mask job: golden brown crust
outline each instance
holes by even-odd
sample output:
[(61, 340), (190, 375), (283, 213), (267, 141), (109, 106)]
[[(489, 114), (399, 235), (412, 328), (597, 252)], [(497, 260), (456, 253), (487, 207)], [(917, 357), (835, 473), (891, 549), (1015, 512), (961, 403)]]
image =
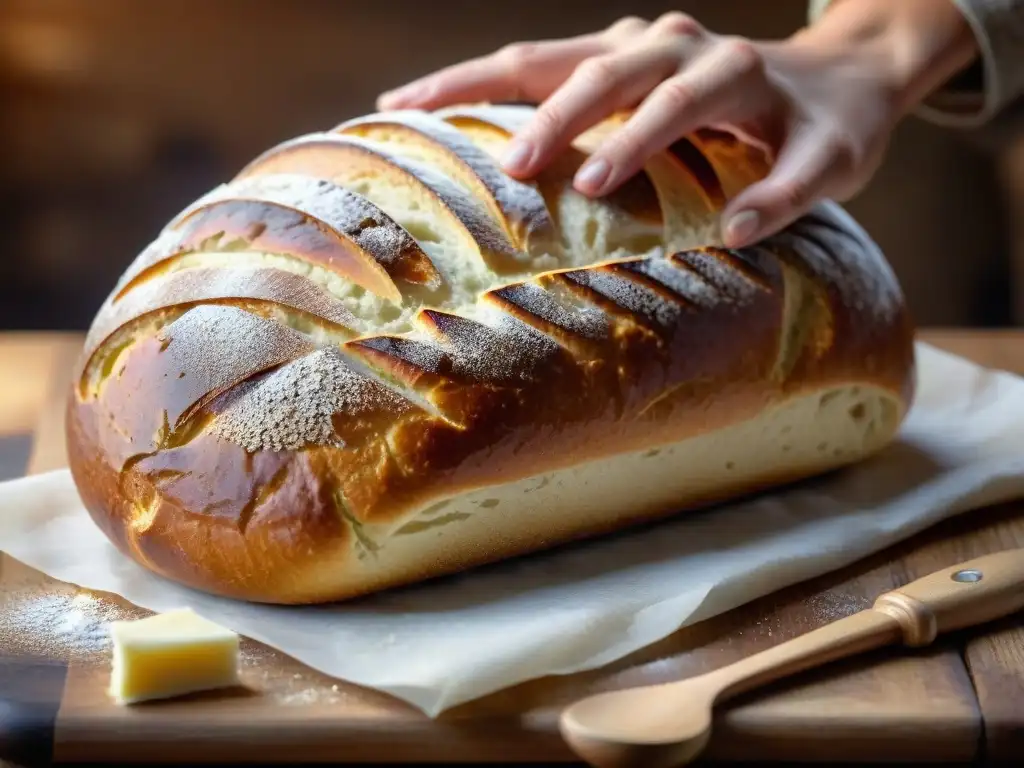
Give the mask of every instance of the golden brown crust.
[[(571, 174), (601, 132), (593, 131), (515, 199), (483, 152), (494, 152), (521, 121), (525, 109), (476, 106), (428, 114), (378, 115), (272, 149), (234, 180), (186, 210), (130, 268), (96, 318), (68, 406), (68, 448), (72, 472), (93, 519), (120, 549), (154, 571), (197, 588), (250, 600), (296, 602), (339, 599), (440, 574), (671, 512), (638, 494), (635, 509), (618, 517), (525, 530), (472, 551), (448, 550), (445, 562), (406, 560), (363, 569), (358, 558), (395, 558), (368, 533), (407, 528), (423, 510), (446, 499), (726, 429), (800, 395), (860, 384), (888, 393), (903, 415), (913, 395), (912, 327), (897, 281), (878, 249), (843, 211), (825, 204), (760, 247), (725, 251), (710, 236), (725, 200), (766, 171), (766, 160), (730, 136), (701, 131), (661, 155), (610, 199), (588, 202), (570, 190)], [(456, 258), (480, 258), (488, 273), (467, 292), (417, 293), (414, 286), (436, 280), (437, 242), (415, 238), (401, 221), (422, 214), (467, 246)], [(438, 207), (425, 213), (369, 207), (357, 188), (367, 175), (380, 184), (425, 190)], [(377, 304), (354, 304), (311, 273), (259, 263), (265, 255), (319, 264), (337, 278), (378, 295)], [(346, 200), (358, 211), (376, 210), (374, 225), (388, 234), (370, 247), (353, 228)], [(724, 499), (771, 481), (751, 476), (704, 495)], [(208, 240), (222, 230), (221, 242), (243, 237), (237, 264)], [(617, 232), (660, 232), (653, 249)], [(309, 204), (321, 179), (336, 204)], [(191, 260), (166, 269), (167, 255), (184, 249)], [(781, 461), (777, 480), (802, 475)], [(600, 224), (607, 234), (598, 246), (587, 237)], [(462, 269), (449, 253), (446, 281)], [(402, 327), (380, 331), (383, 316)], [(417, 160), (401, 154), (404, 145), (416, 147)]]
[(436, 268), (417, 243), (389, 217), (368, 201), (358, 200), (343, 188), (312, 183), (302, 178), (290, 196), (277, 195), (273, 186), (253, 184), (226, 186), (189, 207), (136, 259), (120, 280), (115, 291), (115, 301), (139, 283), (171, 268), (175, 260), (197, 252), (263, 251), (293, 257), (327, 269), (365, 289), (393, 301), (402, 299), (395, 280), (436, 288), (441, 280)]
[(86, 357), (90, 358), (117, 330), (123, 329), (139, 319), (166, 310), (194, 306), (204, 303), (233, 303), (240, 306), (270, 305), (288, 308), (297, 316), (304, 315), (323, 325), (354, 335), (359, 324), (355, 316), (338, 300), (311, 281), (292, 273), (271, 267), (245, 267), (233, 269), (200, 268), (171, 273), (163, 280), (143, 283), (135, 290), (108, 305), (107, 311), (99, 316), (87, 335), (85, 345)]
[(359, 186), (360, 181), (376, 173), (395, 186), (415, 187), (433, 206), (435, 215), (451, 220), (459, 230), (464, 241), (481, 255), (496, 272), (512, 272), (521, 267), (519, 259), (520, 252), (489, 216), (479, 202), (447, 177), (426, 164), (404, 157), (377, 144), (357, 137), (326, 134), (298, 137), (266, 152), (240, 172), (238, 179), (255, 179), (265, 174), (290, 173), (304, 173), (344, 185)]
[(456, 128), (443, 121), (430, 118), (417, 111), (411, 110), (381, 115), (370, 115), (346, 121), (334, 129), (336, 133), (353, 135), (372, 140), (396, 141), (432, 155), (440, 170), (465, 187), (485, 204), (498, 225), (503, 229), (515, 246), (522, 248), (550, 242), (555, 233), (555, 227), (543, 197), (535, 187), (514, 179), (502, 172), (497, 162)]

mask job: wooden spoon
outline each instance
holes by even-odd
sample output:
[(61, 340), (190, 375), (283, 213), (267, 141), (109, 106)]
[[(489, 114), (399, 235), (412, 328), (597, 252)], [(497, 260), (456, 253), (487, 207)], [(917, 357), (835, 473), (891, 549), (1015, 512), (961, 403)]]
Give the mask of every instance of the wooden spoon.
[(687, 763), (701, 752), (710, 738), (714, 706), (732, 696), (783, 677), (848, 656), (898, 642), (910, 647), (927, 646), (941, 633), (987, 622), (1024, 609), (1024, 549), (1015, 549), (981, 557), (929, 575), (879, 597), (872, 607), (713, 672), (681, 681), (604, 693), (580, 700), (563, 711), (559, 724), (563, 737), (576, 754), (593, 766), (604, 768), (639, 766), (646, 768), (669, 768)]

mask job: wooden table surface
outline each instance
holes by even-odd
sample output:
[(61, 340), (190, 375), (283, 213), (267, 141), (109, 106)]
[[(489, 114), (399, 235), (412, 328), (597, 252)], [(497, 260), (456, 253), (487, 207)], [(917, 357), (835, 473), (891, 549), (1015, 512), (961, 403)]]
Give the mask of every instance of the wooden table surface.
[[(948, 638), (921, 652), (886, 651), (814, 672), (745, 698), (722, 710), (708, 756), (728, 760), (896, 760), (969, 761), (982, 757), (1007, 761), (1024, 756), (1024, 617)], [(529, 718), (593, 689), (675, 679), (724, 664), (866, 606), (875, 595), (932, 571), (992, 551), (1024, 545), (1024, 501), (964, 515), (846, 569), (781, 592), (681, 632), (657, 646), (594, 674), (531, 682), (472, 705), (472, 718), (501, 720), (516, 712), (517, 729), (503, 726), (491, 732), (509, 759), (567, 760), (568, 754), (549, 732), (526, 725)], [(59, 401), (81, 341), (77, 334), (0, 334), (0, 438), (35, 432), (36, 440), (27, 471), (37, 472), (62, 466)], [(919, 338), (984, 365), (1024, 374), (1024, 331), (927, 330)], [(405, 709), (375, 703), (395, 727), (411, 717)], [(453, 759), (479, 759), (483, 746), (452, 751)], [(463, 735), (443, 728), (435, 743), (449, 745)]]

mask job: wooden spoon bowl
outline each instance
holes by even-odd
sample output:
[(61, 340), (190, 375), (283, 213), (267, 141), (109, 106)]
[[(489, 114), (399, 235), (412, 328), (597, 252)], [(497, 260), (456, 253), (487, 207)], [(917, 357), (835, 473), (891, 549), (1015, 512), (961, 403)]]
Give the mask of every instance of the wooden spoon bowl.
[(678, 682), (601, 693), (581, 700), (565, 709), (560, 719), (561, 735), (578, 756), (597, 768), (671, 768), (689, 763), (701, 753), (710, 739), (715, 705), (728, 698), (783, 677), (845, 657), (898, 642), (913, 648), (931, 644), (939, 634), (991, 621), (1024, 609), (1024, 549), (1014, 549), (978, 558), (932, 574), (878, 597), (872, 607), (718, 670)]

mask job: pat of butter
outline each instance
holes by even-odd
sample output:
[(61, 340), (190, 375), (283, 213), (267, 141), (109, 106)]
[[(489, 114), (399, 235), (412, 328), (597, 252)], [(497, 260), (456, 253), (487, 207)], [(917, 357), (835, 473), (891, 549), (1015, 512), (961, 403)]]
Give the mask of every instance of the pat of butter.
[(197, 692), (238, 685), (238, 664), (239, 638), (237, 634), (199, 616), (187, 608), (159, 614), (135, 621), (115, 621), (110, 624), (113, 651), (110, 693), (118, 703), (129, 704), (148, 700), (169, 698)]

